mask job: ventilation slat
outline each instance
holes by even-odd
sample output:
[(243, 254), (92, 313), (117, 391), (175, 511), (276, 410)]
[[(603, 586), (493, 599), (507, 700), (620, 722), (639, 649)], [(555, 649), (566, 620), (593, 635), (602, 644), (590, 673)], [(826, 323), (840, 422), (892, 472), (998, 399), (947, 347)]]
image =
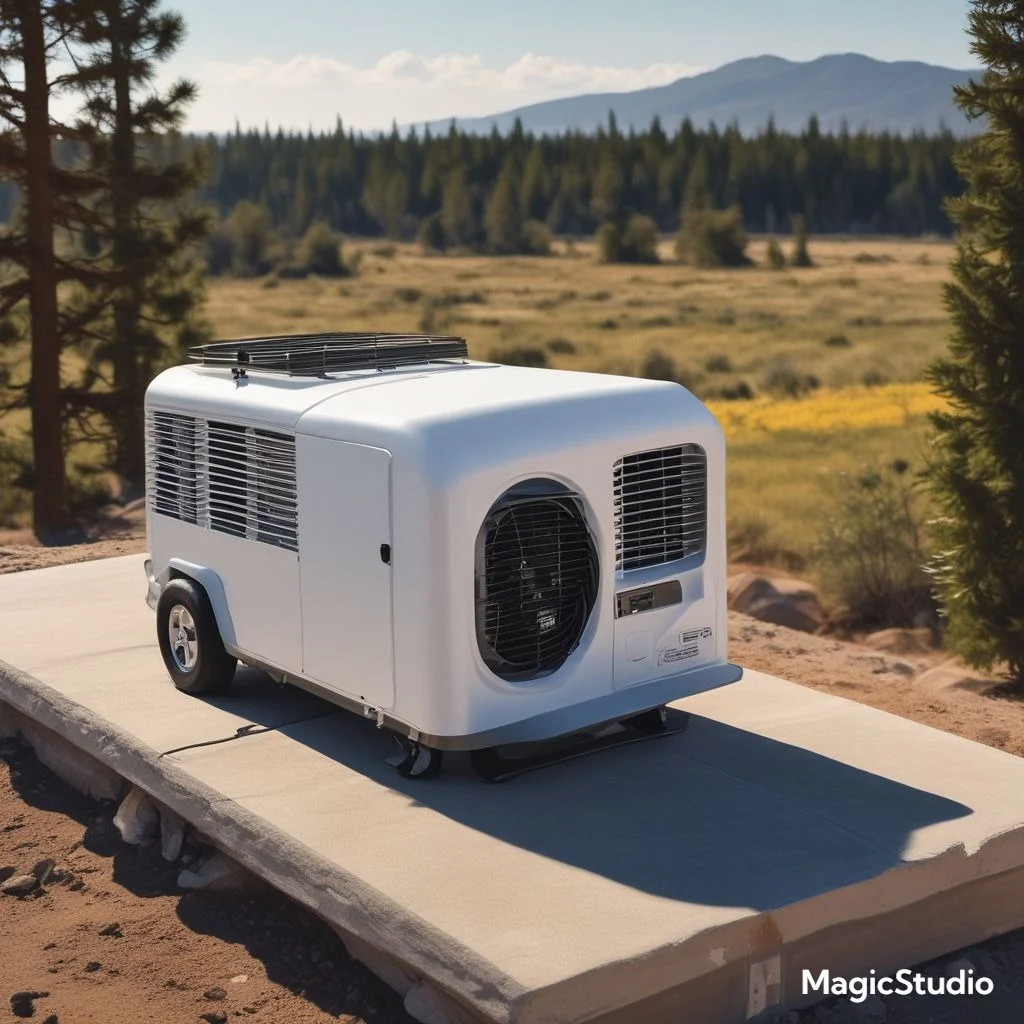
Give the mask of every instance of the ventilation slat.
[(296, 551), (298, 547), (298, 500), (294, 438), (280, 433), (240, 425), (151, 411), (147, 416), (147, 494), (153, 511), (221, 532)]
[(621, 571), (659, 565), (702, 553), (706, 543), (707, 511), (707, 455), (699, 445), (688, 444), (627, 455), (615, 464), (613, 473), (616, 568)]

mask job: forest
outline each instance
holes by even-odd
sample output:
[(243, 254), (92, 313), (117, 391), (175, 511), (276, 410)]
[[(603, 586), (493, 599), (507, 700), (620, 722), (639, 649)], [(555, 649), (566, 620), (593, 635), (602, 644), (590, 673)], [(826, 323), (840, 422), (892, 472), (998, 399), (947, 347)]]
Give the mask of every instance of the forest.
[[(208, 175), (192, 197), (226, 219), (243, 200), (265, 211), (270, 229), (285, 237), (300, 237), (317, 220), (347, 234), (411, 240), (431, 217), (437, 217), (451, 246), (482, 247), (489, 208), (513, 205), (524, 219), (541, 222), (555, 235), (588, 236), (608, 217), (627, 210), (651, 218), (661, 233), (677, 231), (685, 195), (703, 190), (712, 208), (738, 207), (748, 232), (789, 232), (794, 216), (803, 216), (811, 233), (946, 235), (952, 231), (942, 200), (963, 190), (953, 159), (959, 140), (949, 131), (935, 136), (856, 133), (823, 134), (813, 117), (800, 135), (778, 132), (770, 122), (756, 136), (746, 137), (733, 127), (697, 128), (687, 121), (670, 137), (656, 120), (644, 133), (622, 133), (610, 113), (607, 128), (592, 135), (573, 133), (536, 138), (516, 126), (509, 134), (471, 135), (453, 129), (443, 136), (412, 130), (369, 137), (346, 129), (340, 119), (333, 133), (290, 134), (268, 129), (202, 137), (162, 135), (146, 141), (155, 163), (180, 159), (185, 150), (202, 154)], [(57, 143), (56, 162), (70, 167), (80, 158), (78, 144)], [(0, 222), (11, 219), (17, 193), (9, 186), (0, 193)]]

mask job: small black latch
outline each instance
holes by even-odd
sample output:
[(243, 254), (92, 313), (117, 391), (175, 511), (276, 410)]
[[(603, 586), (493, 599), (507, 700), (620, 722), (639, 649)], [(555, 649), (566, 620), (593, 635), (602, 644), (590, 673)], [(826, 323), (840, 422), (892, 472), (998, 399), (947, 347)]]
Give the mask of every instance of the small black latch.
[(385, 543), (380, 545), (380, 556), (383, 563), (390, 565), (391, 563), (391, 548), (390, 544)]

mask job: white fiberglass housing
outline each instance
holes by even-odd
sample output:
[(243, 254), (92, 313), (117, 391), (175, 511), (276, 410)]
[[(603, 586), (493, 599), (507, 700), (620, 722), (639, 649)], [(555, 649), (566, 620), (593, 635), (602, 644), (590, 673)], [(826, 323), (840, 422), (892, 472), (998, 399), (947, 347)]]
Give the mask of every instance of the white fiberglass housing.
[(454, 361), (308, 377), (192, 365), (172, 368), (153, 380), (146, 399), (149, 464), (147, 527), (155, 590), (174, 576), (190, 576), (207, 590), (227, 651), (283, 680), (306, 686), (437, 748), (467, 749), (550, 737), (641, 711), (738, 679), (741, 671), (727, 662), (724, 438), (711, 412), (677, 383)]

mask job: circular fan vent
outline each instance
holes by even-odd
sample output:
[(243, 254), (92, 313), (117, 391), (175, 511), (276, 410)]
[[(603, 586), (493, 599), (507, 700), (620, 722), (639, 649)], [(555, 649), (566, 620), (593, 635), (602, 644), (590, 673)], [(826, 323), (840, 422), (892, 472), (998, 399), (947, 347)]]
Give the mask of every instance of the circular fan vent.
[(553, 480), (531, 480), (510, 489), (492, 506), (478, 536), (476, 555), (477, 596), (476, 621), (478, 644), (487, 666), (502, 679), (519, 681), (541, 677), (558, 669), (579, 643), (595, 603), (598, 579), (598, 557), (579, 498)]

